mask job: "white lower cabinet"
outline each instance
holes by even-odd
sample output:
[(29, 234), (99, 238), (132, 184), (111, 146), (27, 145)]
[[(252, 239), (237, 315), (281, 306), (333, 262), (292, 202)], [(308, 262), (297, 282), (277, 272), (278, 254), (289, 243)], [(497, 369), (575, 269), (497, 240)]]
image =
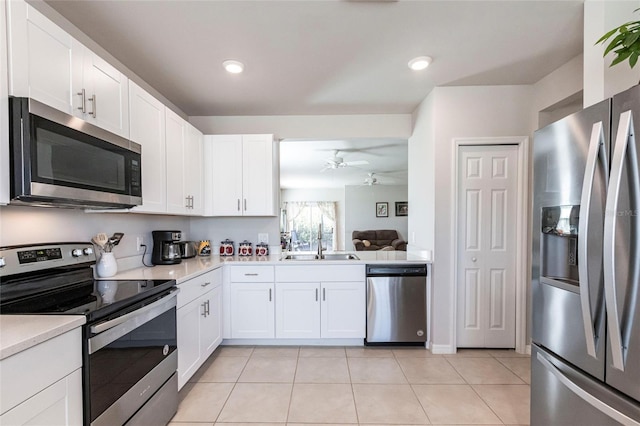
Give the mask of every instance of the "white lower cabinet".
[(232, 282), (230, 291), (231, 313), (231, 338), (271, 338), (275, 337), (274, 328), (274, 282), (246, 283)]
[(363, 280), (354, 282), (323, 282), (319, 283), (301, 282), (277, 282), (276, 287), (276, 338), (365, 338), (365, 286)]
[(82, 390), (82, 377), (81, 370), (82, 362), (81, 329), (77, 328), (4, 359), (0, 363), (0, 425), (80, 425), (83, 421)]
[(83, 421), (82, 414), (82, 383), (81, 368), (68, 375), (17, 406), (0, 416), (0, 425), (81, 425)]
[(243, 338), (275, 338), (274, 319), (275, 298), (274, 275), (274, 266), (249, 265), (247, 266), (229, 266), (228, 271), (229, 292), (230, 328), (230, 337), (234, 339)]
[(320, 333), (322, 338), (364, 338), (366, 335), (366, 292), (365, 281), (343, 282), (325, 282), (321, 283), (322, 300), (320, 314)]
[(303, 283), (277, 283), (276, 288), (276, 338), (320, 338), (320, 287), (318, 283)]
[(177, 324), (178, 354), (178, 385), (181, 389), (190, 378), (214, 351), (222, 340), (222, 269), (217, 269), (187, 281), (179, 285), (181, 291), (178, 295)]

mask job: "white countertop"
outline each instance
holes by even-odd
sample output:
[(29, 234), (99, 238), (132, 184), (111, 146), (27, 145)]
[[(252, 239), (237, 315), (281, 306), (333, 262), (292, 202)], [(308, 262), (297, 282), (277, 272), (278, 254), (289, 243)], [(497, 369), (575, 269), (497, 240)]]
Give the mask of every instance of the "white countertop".
[(0, 315), (0, 360), (8, 357), (85, 324), (86, 320), (85, 316), (71, 315)]
[[(178, 284), (220, 267), (226, 264), (240, 265), (245, 264), (286, 265), (315, 265), (358, 264), (407, 262), (412, 263), (432, 263), (431, 258), (403, 251), (359, 251), (355, 252), (343, 252), (355, 254), (360, 260), (310, 260), (306, 261), (300, 260), (281, 260), (287, 253), (259, 257), (255, 256), (234, 256), (222, 257), (218, 255), (203, 257), (198, 256), (190, 259), (183, 259), (181, 263), (173, 265), (158, 265), (151, 267), (142, 267), (120, 272), (115, 277), (105, 278), (110, 280), (139, 279), (175, 279)], [(293, 254), (302, 254), (302, 252), (296, 252)]]
[[(360, 260), (311, 260), (307, 261), (297, 260), (281, 260), (288, 253), (259, 257), (242, 257), (238, 256), (222, 257), (217, 255), (184, 259), (180, 264), (172, 265), (159, 265), (152, 267), (142, 267), (120, 272), (108, 280), (119, 279), (175, 279), (178, 284), (220, 267), (226, 264), (232, 264), (236, 265), (247, 264), (284, 265), (321, 265), (387, 263), (432, 263), (430, 255), (421, 253), (415, 254), (402, 251), (359, 251), (353, 252)], [(0, 360), (85, 324), (86, 320), (85, 316), (65, 315), (0, 315)]]

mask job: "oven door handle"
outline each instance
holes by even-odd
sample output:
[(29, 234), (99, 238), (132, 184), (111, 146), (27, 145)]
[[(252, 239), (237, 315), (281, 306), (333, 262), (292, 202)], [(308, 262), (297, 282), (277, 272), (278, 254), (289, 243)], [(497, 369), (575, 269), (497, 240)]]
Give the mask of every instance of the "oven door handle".
[(122, 316), (90, 327), (90, 332), (96, 335), (88, 339), (88, 352), (91, 354), (106, 346), (135, 329), (159, 316), (177, 306), (177, 294), (180, 289), (174, 289), (166, 296), (153, 303)]

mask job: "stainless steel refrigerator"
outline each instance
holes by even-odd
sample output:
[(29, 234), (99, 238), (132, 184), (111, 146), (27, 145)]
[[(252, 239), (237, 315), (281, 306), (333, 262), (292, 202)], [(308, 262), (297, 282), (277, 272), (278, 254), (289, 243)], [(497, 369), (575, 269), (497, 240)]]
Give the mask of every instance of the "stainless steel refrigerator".
[(532, 340), (531, 425), (640, 425), (640, 156), (640, 135), (635, 136), (635, 128), (640, 129), (640, 85), (539, 130), (534, 135), (534, 177), (532, 253)]

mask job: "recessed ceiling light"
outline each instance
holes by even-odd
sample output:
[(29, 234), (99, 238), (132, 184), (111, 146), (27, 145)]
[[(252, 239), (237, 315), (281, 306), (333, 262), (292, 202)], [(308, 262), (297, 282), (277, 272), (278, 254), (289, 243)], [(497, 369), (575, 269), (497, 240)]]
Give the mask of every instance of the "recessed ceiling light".
[(409, 68), (416, 71), (423, 70), (427, 68), (432, 61), (432, 58), (428, 56), (421, 56), (412, 59), (408, 63)]
[(223, 62), (223, 65), (227, 72), (231, 73), (236, 74), (243, 72), (244, 68), (244, 64), (238, 61), (232, 60), (227, 60)]

